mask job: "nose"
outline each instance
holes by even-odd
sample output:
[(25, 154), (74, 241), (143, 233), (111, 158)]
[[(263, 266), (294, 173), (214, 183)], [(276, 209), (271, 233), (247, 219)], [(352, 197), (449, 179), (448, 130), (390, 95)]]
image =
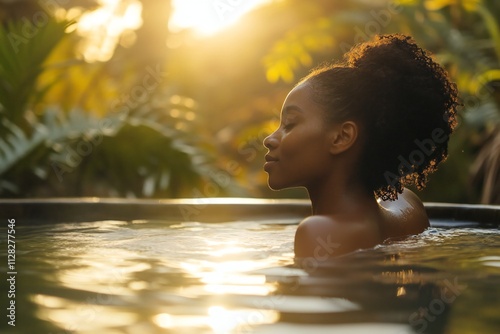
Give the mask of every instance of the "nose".
[(271, 150), (276, 148), (279, 144), (279, 139), (277, 138), (276, 131), (275, 131), (264, 139), (263, 144), (267, 149)]

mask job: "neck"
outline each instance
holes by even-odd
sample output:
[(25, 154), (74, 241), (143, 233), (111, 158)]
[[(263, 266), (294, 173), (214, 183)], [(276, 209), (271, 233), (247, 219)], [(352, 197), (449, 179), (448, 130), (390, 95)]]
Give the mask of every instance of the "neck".
[(322, 182), (315, 186), (310, 186), (306, 187), (312, 204), (313, 215), (334, 215), (352, 212), (356, 212), (360, 207), (365, 208), (378, 205), (373, 193), (358, 181), (351, 178), (345, 178), (342, 180), (335, 179), (328, 182)]

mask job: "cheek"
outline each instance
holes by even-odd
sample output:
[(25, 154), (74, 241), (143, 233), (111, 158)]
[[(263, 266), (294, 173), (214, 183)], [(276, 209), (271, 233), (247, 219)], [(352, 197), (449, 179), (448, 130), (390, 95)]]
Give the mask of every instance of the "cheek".
[[(325, 144), (325, 138), (323, 135), (321, 130), (314, 128), (308, 128), (303, 130), (292, 133), (290, 135), (283, 137), (281, 144), (281, 149), (283, 157), (293, 158), (291, 157), (303, 158), (308, 157), (314, 160), (322, 159), (320, 158), (329, 152)], [(309, 163), (309, 161), (301, 161), (301, 163)]]

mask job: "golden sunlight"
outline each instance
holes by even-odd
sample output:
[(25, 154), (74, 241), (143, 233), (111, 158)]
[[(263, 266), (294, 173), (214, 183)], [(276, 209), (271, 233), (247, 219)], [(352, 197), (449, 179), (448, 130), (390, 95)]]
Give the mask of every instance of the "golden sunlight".
[(229, 309), (223, 306), (218, 305), (208, 306), (206, 315), (181, 315), (177, 314), (161, 313), (153, 317), (152, 321), (161, 328), (170, 329), (179, 332), (194, 332), (195, 328), (200, 332), (207, 332), (208, 328), (213, 334), (227, 334), (237, 332), (246, 332), (250, 330), (252, 326), (273, 323), (277, 321), (279, 316), (276, 311), (268, 310), (246, 309)]
[(99, 0), (100, 7), (93, 11), (83, 14), (80, 18), (76, 29), (79, 34), (85, 37), (84, 41), (80, 47), (80, 51), (86, 61), (90, 62), (97, 61), (106, 61), (111, 58), (118, 43), (120, 43), (122, 35), (126, 32), (131, 32), (142, 25), (142, 17), (141, 19), (142, 6), (139, 0)]
[(211, 1), (201, 0), (173, 0), (173, 14), (169, 23), (169, 29), (175, 32), (184, 29), (192, 29), (197, 33), (201, 35), (212, 35), (234, 24), (245, 14), (251, 10), (262, 4), (271, 0), (215, 0)]

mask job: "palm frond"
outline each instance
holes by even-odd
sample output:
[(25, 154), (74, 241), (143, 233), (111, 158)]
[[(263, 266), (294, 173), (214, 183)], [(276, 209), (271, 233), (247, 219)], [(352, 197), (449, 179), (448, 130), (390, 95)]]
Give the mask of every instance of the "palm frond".
[(18, 162), (27, 156), (39, 146), (43, 144), (47, 136), (46, 128), (42, 126), (36, 126), (34, 131), (30, 137), (26, 136), (22, 130), (14, 124), (5, 119), (3, 119), (3, 127), (10, 129), (8, 133), (4, 134), (4, 138), (0, 138), (0, 175), (4, 174)]
[(34, 92), (37, 78), (43, 70), (43, 63), (50, 53), (61, 40), (69, 23), (65, 21), (58, 22), (52, 19), (48, 19), (47, 23), (39, 27), (32, 26), (28, 27), (26, 21), (12, 21), (0, 26), (0, 100), (1, 112), (12, 122), (19, 125), (22, 121), (24, 112), (32, 94)]
[[(15, 184), (9, 176), (18, 175), (36, 175), (43, 177), (49, 173), (48, 168), (51, 155), (57, 153), (66, 141), (71, 138), (84, 138), (93, 135), (101, 124), (99, 120), (79, 110), (74, 110), (66, 117), (56, 109), (49, 109), (44, 113), (43, 117), (32, 122), (29, 135), (19, 127), (5, 118), (2, 122), (5, 129), (0, 140), (0, 177), (4, 178), (3, 182), (4, 188), (0, 183), (0, 192), (23, 187), (13, 187), (12, 184)], [(115, 133), (120, 124), (114, 120), (109, 120), (106, 124), (107, 134)]]
[(65, 114), (56, 109), (47, 109), (42, 118), (32, 123), (34, 131), (29, 136), (18, 127), (7, 121), (6, 126), (11, 130), (0, 141), (0, 196), (23, 196), (18, 191), (25, 190), (36, 191), (36, 186), (54, 189), (57, 196), (75, 196), (96, 195), (96, 187), (108, 189), (102, 196), (167, 197), (192, 196), (202, 194), (201, 186), (209, 182), (217, 186), (217, 193), (204, 194), (207, 196), (224, 195), (238, 188), (231, 182), (219, 185), (210, 180), (220, 172), (213, 164), (213, 157), (188, 139), (193, 137), (169, 125), (157, 122), (156, 118), (145, 115), (126, 117), (122, 115), (110, 115), (104, 120), (78, 109)]

